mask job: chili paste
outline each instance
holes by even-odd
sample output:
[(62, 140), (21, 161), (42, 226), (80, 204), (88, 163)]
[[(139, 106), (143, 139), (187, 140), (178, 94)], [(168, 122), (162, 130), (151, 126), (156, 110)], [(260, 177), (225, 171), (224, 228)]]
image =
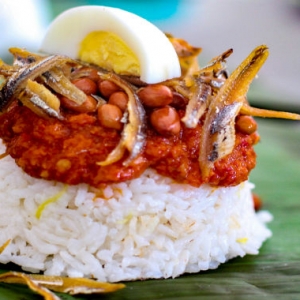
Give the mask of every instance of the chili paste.
[[(67, 111), (63, 112), (63, 120), (55, 118), (42, 118), (23, 105), (13, 105), (8, 111), (0, 116), (0, 136), (4, 141), (7, 147), (7, 152), (25, 172), (34, 177), (63, 182), (71, 185), (85, 183), (97, 187), (103, 184), (120, 182), (139, 177), (148, 168), (153, 168), (160, 174), (171, 178), (180, 183), (186, 183), (198, 187), (205, 182), (215, 186), (227, 186), (236, 185), (247, 179), (250, 172), (255, 166), (256, 157), (253, 146), (257, 141), (257, 133), (246, 134), (237, 128), (235, 144), (233, 151), (225, 157), (215, 162), (208, 178), (203, 181), (198, 161), (201, 138), (202, 121), (194, 128), (181, 127), (180, 135), (161, 136), (151, 126), (147, 126), (146, 133), (146, 143), (138, 157), (127, 167), (122, 164), (126, 156), (121, 160), (106, 166), (101, 166), (96, 163), (103, 161), (116, 146), (120, 140), (120, 131), (103, 127), (99, 122), (95, 114), (82, 113)], [(184, 111), (177, 111), (182, 116)]]

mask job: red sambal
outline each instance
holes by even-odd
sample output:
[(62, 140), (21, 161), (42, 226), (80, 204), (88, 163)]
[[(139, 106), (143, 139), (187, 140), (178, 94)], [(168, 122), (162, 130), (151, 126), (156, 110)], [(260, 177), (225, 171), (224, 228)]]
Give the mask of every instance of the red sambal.
[[(201, 69), (197, 64), (198, 50), (181, 52), (175, 47), (181, 63), (182, 76), (156, 84), (147, 84), (136, 77), (118, 75), (87, 64), (58, 55), (44, 56), (28, 52), (23, 49), (11, 48), (15, 60), (12, 66), (4, 64), (0, 65), (0, 136), (7, 148), (7, 152), (25, 172), (34, 177), (74, 184), (85, 183), (97, 187), (103, 184), (120, 182), (139, 177), (148, 168), (152, 168), (162, 175), (167, 176), (180, 183), (186, 183), (197, 187), (206, 182), (214, 186), (232, 186), (247, 180), (250, 172), (255, 166), (256, 157), (253, 147), (259, 140), (256, 123), (250, 114), (272, 116), (274, 112), (261, 111), (250, 107), (245, 98), (250, 83), (268, 55), (267, 47), (259, 45), (228, 78), (224, 61), (233, 52), (230, 50), (213, 59), (207, 66)], [(274, 114), (278, 117), (300, 118), (291, 114)]]
[[(120, 133), (115, 129), (110, 129), (102, 126), (94, 114), (65, 112), (64, 120), (40, 117), (25, 106), (16, 105), (0, 116), (0, 135), (7, 147), (7, 152), (25, 172), (34, 177), (60, 181), (70, 184), (87, 183), (93, 186), (98, 186), (104, 183), (119, 182), (139, 177), (146, 168), (150, 167), (154, 169), (160, 174), (171, 177), (177, 182), (186, 183), (199, 187), (203, 182), (198, 160), (199, 144), (201, 137), (201, 121), (196, 128), (190, 129), (182, 126), (179, 135), (161, 136), (151, 126), (147, 126), (146, 142), (144, 148), (138, 157), (128, 166), (121, 165), (124, 159), (105, 166), (100, 166), (96, 163), (103, 161), (116, 146), (120, 139)], [(231, 154), (216, 162), (206, 182), (216, 186), (224, 186), (235, 185), (247, 179), (249, 173), (255, 166), (255, 153), (252, 146), (257, 142), (257, 133), (246, 134), (237, 128), (235, 146)]]

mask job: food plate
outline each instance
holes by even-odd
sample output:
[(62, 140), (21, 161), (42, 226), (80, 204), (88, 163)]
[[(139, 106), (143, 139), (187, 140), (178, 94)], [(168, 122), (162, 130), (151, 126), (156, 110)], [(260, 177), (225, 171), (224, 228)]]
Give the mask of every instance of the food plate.
[[(85, 300), (100, 299), (114, 300), (137, 299), (141, 300), (152, 299), (198, 299), (201, 295), (201, 299), (249, 299), (297, 299), (300, 295), (300, 237), (299, 233), (300, 222), (300, 122), (258, 119), (261, 141), (256, 147), (258, 158), (257, 166), (251, 175), (251, 181), (256, 184), (255, 192), (263, 198), (263, 209), (269, 210), (275, 218), (269, 225), (273, 233), (273, 237), (265, 242), (259, 255), (233, 259), (228, 263), (221, 265), (218, 269), (190, 275), (185, 275), (175, 279), (165, 280), (151, 280), (131, 282), (126, 282), (126, 288), (111, 294), (82, 296), (58, 295), (64, 300)], [(0, 290), (1, 300), (37, 300), (42, 298), (23, 286), (0, 283)], [(0, 265), (0, 273), (7, 271), (13, 266)]]

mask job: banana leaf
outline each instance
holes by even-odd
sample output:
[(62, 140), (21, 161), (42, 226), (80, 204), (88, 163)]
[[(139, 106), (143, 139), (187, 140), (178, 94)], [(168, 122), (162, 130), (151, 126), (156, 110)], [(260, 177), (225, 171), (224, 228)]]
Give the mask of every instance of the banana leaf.
[[(272, 237), (264, 243), (260, 251), (259, 255), (236, 258), (222, 265), (218, 269), (194, 274), (187, 274), (175, 279), (163, 280), (151, 280), (131, 282), (126, 282), (126, 288), (110, 294), (100, 295), (78, 296), (74, 297), (64, 294), (57, 294), (64, 300), (86, 300), (99, 299), (116, 300), (137, 299), (141, 300), (152, 299), (177, 300), (212, 299), (300, 299), (300, 124), (296, 122), (273, 120), (258, 120), (261, 142), (255, 147), (258, 157), (256, 169), (252, 172), (250, 180), (256, 185), (255, 191), (263, 200), (263, 208), (273, 213), (274, 219), (269, 225), (273, 233)], [(0, 300), (38, 300), (42, 298), (34, 293), (24, 286), (0, 283)], [(13, 265), (0, 265), (0, 273), (17, 268)]]

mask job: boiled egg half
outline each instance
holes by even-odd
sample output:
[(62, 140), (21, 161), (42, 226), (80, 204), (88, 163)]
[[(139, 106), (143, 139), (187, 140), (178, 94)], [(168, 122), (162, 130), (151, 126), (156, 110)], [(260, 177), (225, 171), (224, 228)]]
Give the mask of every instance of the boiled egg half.
[(173, 78), (180, 77), (181, 73), (179, 60), (174, 48), (169, 40), (163, 32), (154, 25), (146, 20), (132, 13), (116, 8), (101, 6), (80, 6), (68, 10), (59, 15), (50, 25), (47, 30), (39, 51), (46, 53), (65, 55), (74, 59), (79, 59), (85, 62), (97, 65), (107, 70), (113, 71), (117, 74), (139, 76), (141, 80), (149, 84), (161, 82)]

